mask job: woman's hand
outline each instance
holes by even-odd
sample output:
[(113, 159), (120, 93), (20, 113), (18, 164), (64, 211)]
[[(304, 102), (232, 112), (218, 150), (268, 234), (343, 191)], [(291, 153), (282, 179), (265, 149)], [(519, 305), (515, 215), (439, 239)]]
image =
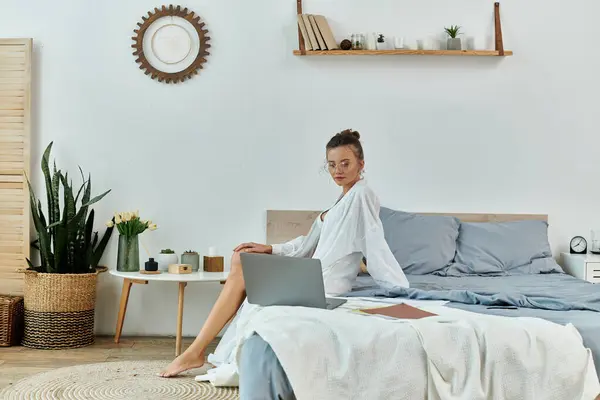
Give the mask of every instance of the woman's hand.
[(245, 243), (241, 244), (234, 249), (235, 252), (259, 253), (266, 254), (272, 254), (272, 246), (251, 242), (249, 243)]

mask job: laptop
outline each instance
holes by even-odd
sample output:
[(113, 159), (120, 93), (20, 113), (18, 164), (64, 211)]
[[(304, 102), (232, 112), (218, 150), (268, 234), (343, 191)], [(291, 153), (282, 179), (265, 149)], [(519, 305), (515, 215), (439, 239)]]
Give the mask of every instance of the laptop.
[(278, 305), (283, 306), (300, 306), (325, 309), (334, 309), (345, 303), (346, 299), (326, 298), (325, 294), (321, 263), (319, 259), (290, 257), (264, 254), (240, 253), (248, 303), (264, 306)]

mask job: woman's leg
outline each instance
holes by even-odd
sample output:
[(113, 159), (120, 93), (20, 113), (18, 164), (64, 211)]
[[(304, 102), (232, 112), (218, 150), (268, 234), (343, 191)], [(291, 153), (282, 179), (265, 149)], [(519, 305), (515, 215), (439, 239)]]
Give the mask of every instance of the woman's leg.
[(200, 332), (192, 344), (165, 369), (159, 375), (163, 377), (171, 377), (189, 369), (201, 367), (205, 362), (205, 351), (207, 347), (215, 338), (225, 325), (235, 314), (246, 297), (245, 286), (239, 253), (235, 252), (232, 258), (230, 272), (222, 291), (218, 298)]

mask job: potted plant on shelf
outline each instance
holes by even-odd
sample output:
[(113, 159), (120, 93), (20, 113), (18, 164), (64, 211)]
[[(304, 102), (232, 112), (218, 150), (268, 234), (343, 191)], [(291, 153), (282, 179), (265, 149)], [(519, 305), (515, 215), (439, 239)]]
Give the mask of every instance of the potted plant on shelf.
[(376, 47), (377, 50), (385, 50), (387, 46), (386, 45), (385, 41), (385, 37), (383, 34), (379, 34), (379, 36), (377, 40)]
[(199, 271), (199, 255), (196, 251), (188, 250), (183, 253), (181, 257), (181, 263), (184, 264), (188, 264), (192, 266), (192, 271), (195, 272)]
[(108, 221), (107, 224), (111, 228), (114, 222), (119, 232), (119, 237), (117, 263), (117, 271), (126, 272), (136, 272), (140, 270), (139, 253), (139, 235), (147, 230), (154, 230), (158, 227), (149, 220), (141, 220), (138, 211), (130, 212), (115, 213), (113, 220)]
[(162, 249), (158, 257), (159, 269), (159, 270), (164, 271), (168, 271), (168, 267), (170, 264), (174, 264), (178, 263), (178, 258), (176, 253), (171, 249)]
[(461, 27), (457, 25), (452, 25), (448, 28), (443, 28), (449, 37), (447, 40), (447, 50), (462, 50), (462, 46), (461, 39), (457, 36), (463, 33), (460, 32)]
[(47, 349), (82, 347), (94, 343), (94, 322), (97, 274), (106, 271), (105, 267), (98, 266), (100, 260), (113, 231), (109, 226), (100, 239), (98, 233), (94, 231), (95, 212), (89, 207), (108, 194), (110, 190), (96, 197), (91, 198), (91, 176), (86, 179), (81, 169), (82, 186), (76, 191), (68, 174), (56, 169), (56, 162), (50, 173), (50, 156), (53, 143), (51, 142), (46, 148), (41, 161), (41, 168), (44, 176), (47, 202), (47, 214), (27, 177), (31, 212), (37, 238), (33, 243), (33, 247), (39, 251), (40, 265), (36, 266), (27, 258), (28, 268), (24, 270), (24, 336), (22, 344), (27, 347)]

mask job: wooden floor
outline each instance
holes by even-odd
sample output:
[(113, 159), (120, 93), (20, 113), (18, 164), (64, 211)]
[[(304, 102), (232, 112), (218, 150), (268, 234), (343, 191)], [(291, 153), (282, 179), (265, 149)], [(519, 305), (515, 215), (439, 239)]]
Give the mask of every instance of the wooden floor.
[[(112, 337), (96, 337), (96, 343), (90, 346), (78, 349), (60, 350), (39, 350), (22, 347), (0, 347), (0, 389), (13, 384), (19, 380), (28, 376), (58, 368), (84, 364), (117, 361), (142, 360), (173, 360), (175, 352), (175, 338), (165, 337), (138, 337), (132, 338), (122, 337), (119, 344), (115, 344)], [(183, 338), (183, 350), (192, 342), (193, 338)], [(215, 341), (209, 348), (207, 354), (213, 351), (219, 341)]]

